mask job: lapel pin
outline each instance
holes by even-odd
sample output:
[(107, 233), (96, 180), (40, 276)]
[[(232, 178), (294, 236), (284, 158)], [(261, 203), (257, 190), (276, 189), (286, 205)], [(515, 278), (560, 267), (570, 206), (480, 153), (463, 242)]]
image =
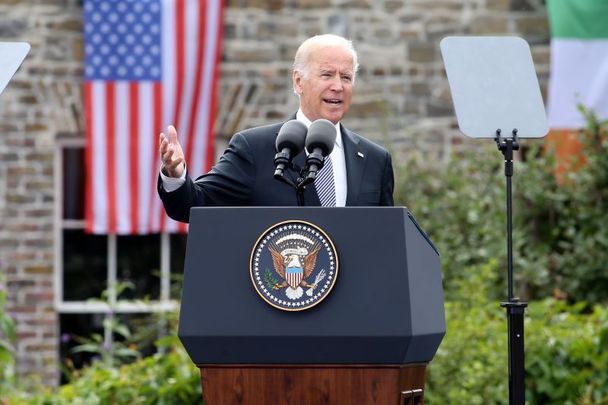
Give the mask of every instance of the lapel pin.
[(364, 158), (364, 154), (361, 152), (357, 152), (357, 155), (362, 158)]

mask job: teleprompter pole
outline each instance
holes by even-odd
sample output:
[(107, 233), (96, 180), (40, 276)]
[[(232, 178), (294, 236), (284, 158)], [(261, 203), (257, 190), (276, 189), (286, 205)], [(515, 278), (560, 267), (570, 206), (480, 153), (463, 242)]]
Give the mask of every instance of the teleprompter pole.
[(508, 301), (500, 303), (502, 307), (506, 309), (508, 325), (509, 386), (509, 404), (514, 405), (525, 405), (525, 383), (524, 378), (525, 374), (524, 353), (524, 314), (527, 304), (514, 297), (513, 288), (513, 254), (512, 231), (512, 187), (513, 165), (513, 151), (519, 149), (517, 129), (512, 130), (512, 137), (508, 138), (501, 137), (501, 130), (497, 129), (495, 140), (498, 148), (502, 153), (504, 157), (506, 184), (507, 228), (507, 265)]

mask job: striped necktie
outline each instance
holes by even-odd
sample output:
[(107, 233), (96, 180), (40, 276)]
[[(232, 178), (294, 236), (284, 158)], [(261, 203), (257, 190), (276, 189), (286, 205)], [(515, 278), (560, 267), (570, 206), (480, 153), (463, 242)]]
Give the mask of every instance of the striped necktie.
[(314, 183), (322, 206), (325, 207), (336, 207), (336, 197), (332, 162), (329, 154), (324, 160), (324, 164), (322, 168), (318, 173)]

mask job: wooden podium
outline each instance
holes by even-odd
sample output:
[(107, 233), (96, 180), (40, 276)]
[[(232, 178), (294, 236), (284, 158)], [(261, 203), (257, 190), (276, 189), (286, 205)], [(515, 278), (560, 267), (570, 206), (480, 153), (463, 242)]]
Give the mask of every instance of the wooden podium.
[(423, 403), (423, 393), (425, 381), (425, 364), (420, 365), (382, 366), (309, 365), (305, 366), (231, 366), (201, 365), (201, 372), (204, 404), (314, 404), (318, 405), (335, 404), (389, 404), (418, 405)]
[[(420, 229), (407, 209), (391, 207), (359, 208), (284, 207), (278, 208), (255, 207), (219, 208), (195, 208), (191, 210), (178, 334), (192, 360), (201, 370), (204, 404), (423, 404), (426, 364), (431, 361), (445, 333), (445, 324), (439, 255), (427, 236)], [(302, 221), (317, 227), (327, 234), (335, 246), (339, 263), (335, 284), (325, 299), (314, 307), (301, 311), (283, 311), (272, 306), (254, 289), (250, 268), (254, 247), (264, 233), (275, 225), (287, 221)]]

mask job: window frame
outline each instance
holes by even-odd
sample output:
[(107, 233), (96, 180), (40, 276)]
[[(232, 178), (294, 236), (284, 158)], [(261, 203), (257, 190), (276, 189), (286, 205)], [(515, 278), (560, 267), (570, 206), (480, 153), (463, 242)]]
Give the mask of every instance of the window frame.
[[(64, 300), (64, 268), (63, 264), (64, 230), (85, 230), (85, 219), (64, 219), (63, 206), (64, 187), (63, 180), (63, 151), (68, 148), (80, 148), (85, 149), (85, 138), (59, 138), (55, 144), (54, 175), (54, 194), (55, 198), (54, 211), (54, 306), (57, 314), (104, 314), (105, 320), (121, 314), (148, 313), (160, 313), (176, 310), (179, 304), (177, 300), (171, 298), (171, 273), (170, 268), (171, 246), (170, 235), (167, 231), (160, 233), (160, 292), (159, 299), (153, 300), (121, 300), (116, 297), (117, 277), (117, 246), (118, 236), (114, 234), (105, 234), (108, 239), (106, 278), (107, 282), (108, 302), (103, 302), (99, 300)], [(104, 335), (106, 342), (111, 343), (113, 339), (111, 329), (107, 326), (104, 330)]]

